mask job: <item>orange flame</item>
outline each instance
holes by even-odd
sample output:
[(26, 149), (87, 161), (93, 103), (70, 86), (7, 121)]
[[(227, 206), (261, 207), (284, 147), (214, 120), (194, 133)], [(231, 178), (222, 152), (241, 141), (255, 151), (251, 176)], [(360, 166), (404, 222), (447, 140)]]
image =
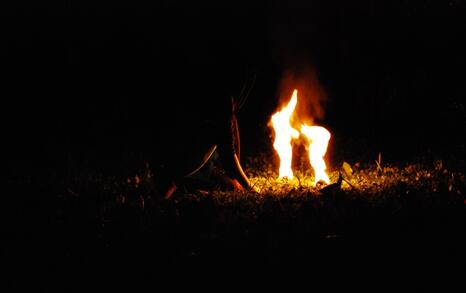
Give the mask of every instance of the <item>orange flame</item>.
[(328, 184), (330, 183), (330, 179), (326, 172), (326, 164), (323, 158), (327, 150), (329, 140), (331, 136), (330, 132), (326, 129), (320, 126), (310, 126), (303, 124), (301, 128), (301, 133), (305, 135), (310, 141), (309, 150), (309, 157), (310, 163), (313, 169), (314, 169), (315, 177), (314, 185), (321, 180)]
[(293, 139), (298, 139), (301, 133), (306, 137), (309, 142), (309, 160), (311, 165), (314, 170), (315, 177), (314, 186), (321, 180), (328, 184), (331, 182), (326, 171), (326, 164), (324, 160), (328, 145), (331, 135), (329, 131), (323, 127), (319, 126), (313, 126), (302, 124), (300, 131), (292, 127), (290, 120), (295, 110), (297, 103), (297, 90), (294, 90), (290, 101), (282, 110), (275, 113), (271, 119), (272, 125), (275, 133), (274, 148), (277, 152), (280, 160), (279, 173), (279, 178), (287, 177), (289, 179), (293, 179), (292, 162), (292, 143)]
[(299, 138), (299, 131), (293, 128), (290, 123), (291, 116), (295, 109), (297, 102), (297, 90), (294, 90), (292, 97), (290, 101), (284, 108), (273, 115), (271, 119), (272, 123), (275, 133), (275, 139), (273, 145), (279, 156), (280, 160), (279, 174), (279, 178), (287, 177), (289, 179), (293, 179), (293, 174), (291, 166), (292, 162), (292, 147), (291, 143), (293, 138)]

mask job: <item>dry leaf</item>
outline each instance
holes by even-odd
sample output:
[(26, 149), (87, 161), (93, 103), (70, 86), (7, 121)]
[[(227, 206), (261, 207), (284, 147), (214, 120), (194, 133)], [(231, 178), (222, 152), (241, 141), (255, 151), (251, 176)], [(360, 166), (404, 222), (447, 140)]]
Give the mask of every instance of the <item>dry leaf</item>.
[(351, 177), (353, 173), (353, 171), (351, 167), (347, 162), (343, 162), (342, 168), (344, 173), (347, 178)]

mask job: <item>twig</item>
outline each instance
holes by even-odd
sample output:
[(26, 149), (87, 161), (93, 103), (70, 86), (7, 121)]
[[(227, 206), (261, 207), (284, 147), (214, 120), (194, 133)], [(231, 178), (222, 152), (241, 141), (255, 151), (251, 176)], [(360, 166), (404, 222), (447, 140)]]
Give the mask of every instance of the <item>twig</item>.
[(348, 180), (343, 177), (342, 178), (350, 187), (354, 189), (355, 188)]
[(381, 166), (381, 153), (379, 152), (378, 156), (378, 160), (375, 161), (377, 165), (377, 171), (378, 171), (382, 172), (383, 170)]

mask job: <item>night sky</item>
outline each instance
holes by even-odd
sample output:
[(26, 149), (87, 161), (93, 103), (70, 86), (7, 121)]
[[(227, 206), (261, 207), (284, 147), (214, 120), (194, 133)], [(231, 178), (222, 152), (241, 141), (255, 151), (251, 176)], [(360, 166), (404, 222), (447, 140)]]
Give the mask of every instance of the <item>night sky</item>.
[(99, 5), (93, 1), (74, 1), (47, 3), (37, 2), (14, 4), (2, 8), (2, 93), (5, 157), (11, 168), (19, 172), (25, 168), (52, 168), (88, 157), (104, 158), (101, 154), (125, 152), (135, 155), (146, 152), (148, 140), (155, 140), (162, 125), (165, 130), (216, 111), (219, 101), (231, 95), (238, 96), (242, 87), (255, 80), (248, 99), (238, 115), (244, 152), (254, 154), (270, 147), (267, 124), (269, 117), (279, 106), (281, 82), (287, 73), (303, 80), (310, 71), (326, 97), (321, 100), (323, 112), (316, 122), (329, 128), (336, 138), (333, 153), (351, 148), (344, 143), (362, 140), (367, 149), (353, 148), (354, 153), (382, 151), (395, 160), (408, 158), (423, 152), (446, 153), (464, 149), (465, 121), (464, 112), (466, 49), (463, 41), (466, 35), (465, 4), (462, 0), (440, 1), (361, 1), (211, 1), (199, 3), (193, 1), (111, 2)]

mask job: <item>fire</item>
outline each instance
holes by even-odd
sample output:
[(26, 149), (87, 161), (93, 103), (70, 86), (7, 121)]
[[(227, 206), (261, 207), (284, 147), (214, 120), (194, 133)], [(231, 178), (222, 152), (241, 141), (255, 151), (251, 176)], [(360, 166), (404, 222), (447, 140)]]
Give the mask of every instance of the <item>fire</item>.
[(308, 151), (309, 161), (314, 171), (315, 177), (314, 185), (321, 180), (328, 184), (331, 182), (326, 171), (326, 164), (324, 160), (328, 145), (331, 135), (329, 131), (323, 127), (319, 126), (314, 126), (302, 124), (300, 132), (291, 125), (291, 119), (297, 105), (297, 95), (298, 91), (294, 89), (291, 99), (287, 105), (281, 110), (272, 115), (271, 122), (275, 133), (275, 137), (273, 145), (278, 154), (280, 162), (279, 169), (279, 178), (287, 177), (289, 180), (294, 177), (292, 169), (292, 145), (293, 139), (298, 139), (301, 133), (305, 136), (309, 142)]
[(291, 126), (290, 120), (295, 108), (297, 104), (297, 90), (294, 90), (292, 97), (290, 101), (284, 108), (273, 115), (271, 119), (272, 125), (275, 131), (275, 138), (273, 146), (279, 155), (280, 161), (279, 174), (279, 178), (287, 177), (289, 179), (293, 179), (293, 174), (291, 166), (292, 162), (292, 139), (295, 139), (299, 137), (299, 131), (295, 129)]
[(331, 136), (329, 131), (323, 127), (319, 126), (310, 126), (303, 124), (301, 128), (301, 133), (305, 135), (310, 141), (309, 150), (309, 157), (310, 163), (315, 173), (315, 178), (314, 185), (321, 180), (328, 184), (330, 183), (330, 179), (326, 172), (326, 164), (323, 158), (327, 150), (329, 140)]

